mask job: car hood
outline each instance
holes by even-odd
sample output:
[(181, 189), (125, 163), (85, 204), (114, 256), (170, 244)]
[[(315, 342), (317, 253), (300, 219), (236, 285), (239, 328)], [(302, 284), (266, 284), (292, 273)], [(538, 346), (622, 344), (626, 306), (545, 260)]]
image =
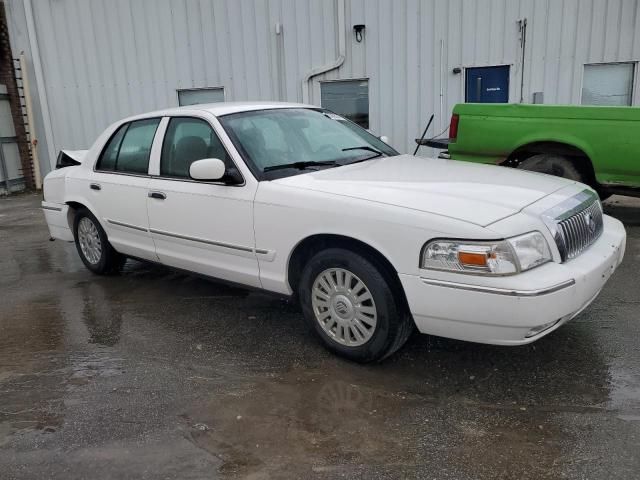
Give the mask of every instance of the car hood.
[(572, 183), (566, 179), (508, 168), (443, 159), (424, 158), (408, 155), (392, 156), (280, 179), (272, 181), (278, 184), (407, 208), (457, 219), (481, 226), (485, 226), (512, 215), (544, 197)]

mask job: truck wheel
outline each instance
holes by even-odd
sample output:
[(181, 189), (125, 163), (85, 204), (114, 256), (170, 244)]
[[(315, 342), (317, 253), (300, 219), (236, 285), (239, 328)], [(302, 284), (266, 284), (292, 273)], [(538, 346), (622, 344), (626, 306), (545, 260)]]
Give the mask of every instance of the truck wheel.
[(76, 213), (74, 221), (74, 234), (76, 247), (81, 259), (87, 268), (94, 273), (103, 275), (118, 271), (126, 259), (125, 257), (116, 252), (108, 241), (106, 234), (98, 221), (92, 213), (87, 208), (81, 208)]
[(357, 362), (369, 362), (383, 359), (396, 351), (405, 343), (413, 329), (412, 319), (384, 273), (371, 262), (355, 252), (339, 248), (330, 248), (315, 255), (305, 266), (298, 287), (298, 293), (306, 321), (327, 348), (337, 354)]
[(518, 165), (520, 169), (548, 174), (565, 178), (586, 184), (586, 177), (576, 167), (570, 160), (563, 156), (551, 154), (540, 154), (531, 157), (525, 160)]

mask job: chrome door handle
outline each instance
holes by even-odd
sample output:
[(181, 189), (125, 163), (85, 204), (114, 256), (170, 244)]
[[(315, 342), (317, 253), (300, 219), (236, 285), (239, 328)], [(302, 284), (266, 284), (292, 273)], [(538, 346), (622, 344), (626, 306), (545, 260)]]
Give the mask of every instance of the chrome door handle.
[(162, 192), (153, 191), (148, 193), (148, 197), (151, 198), (162, 200), (166, 199), (166, 194)]
[(95, 190), (101, 190), (101, 188), (100, 184), (95, 183), (91, 183), (90, 185), (90, 189)]

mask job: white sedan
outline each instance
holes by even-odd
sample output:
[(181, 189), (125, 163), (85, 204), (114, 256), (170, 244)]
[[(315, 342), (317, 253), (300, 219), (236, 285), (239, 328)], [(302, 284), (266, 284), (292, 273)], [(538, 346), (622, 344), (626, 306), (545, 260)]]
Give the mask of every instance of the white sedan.
[(500, 167), (402, 155), (369, 132), (333, 113), (308, 105), (268, 103), (224, 103), (163, 110), (122, 120), (109, 127), (88, 151), (60, 152), (60, 168), (46, 175), (42, 205), (52, 238), (75, 242), (86, 268), (101, 275), (117, 270), (127, 257), (139, 258), (243, 285), (298, 297), (306, 320), (326, 347), (347, 358), (362, 362), (382, 359), (401, 347), (415, 327), (422, 333), (498, 345), (520, 345), (535, 341), (577, 315), (592, 302), (623, 258), (626, 236), (622, 223), (603, 214), (597, 194), (586, 186), (566, 179)]

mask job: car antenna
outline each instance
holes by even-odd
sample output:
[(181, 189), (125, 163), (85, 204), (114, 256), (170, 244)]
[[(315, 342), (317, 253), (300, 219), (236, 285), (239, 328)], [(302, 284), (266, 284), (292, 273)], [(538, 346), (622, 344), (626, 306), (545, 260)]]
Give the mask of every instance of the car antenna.
[(428, 130), (434, 118), (434, 114), (432, 114), (425, 129), (424, 130), (419, 140), (416, 140), (417, 145), (413, 154), (415, 156), (417, 153)]

